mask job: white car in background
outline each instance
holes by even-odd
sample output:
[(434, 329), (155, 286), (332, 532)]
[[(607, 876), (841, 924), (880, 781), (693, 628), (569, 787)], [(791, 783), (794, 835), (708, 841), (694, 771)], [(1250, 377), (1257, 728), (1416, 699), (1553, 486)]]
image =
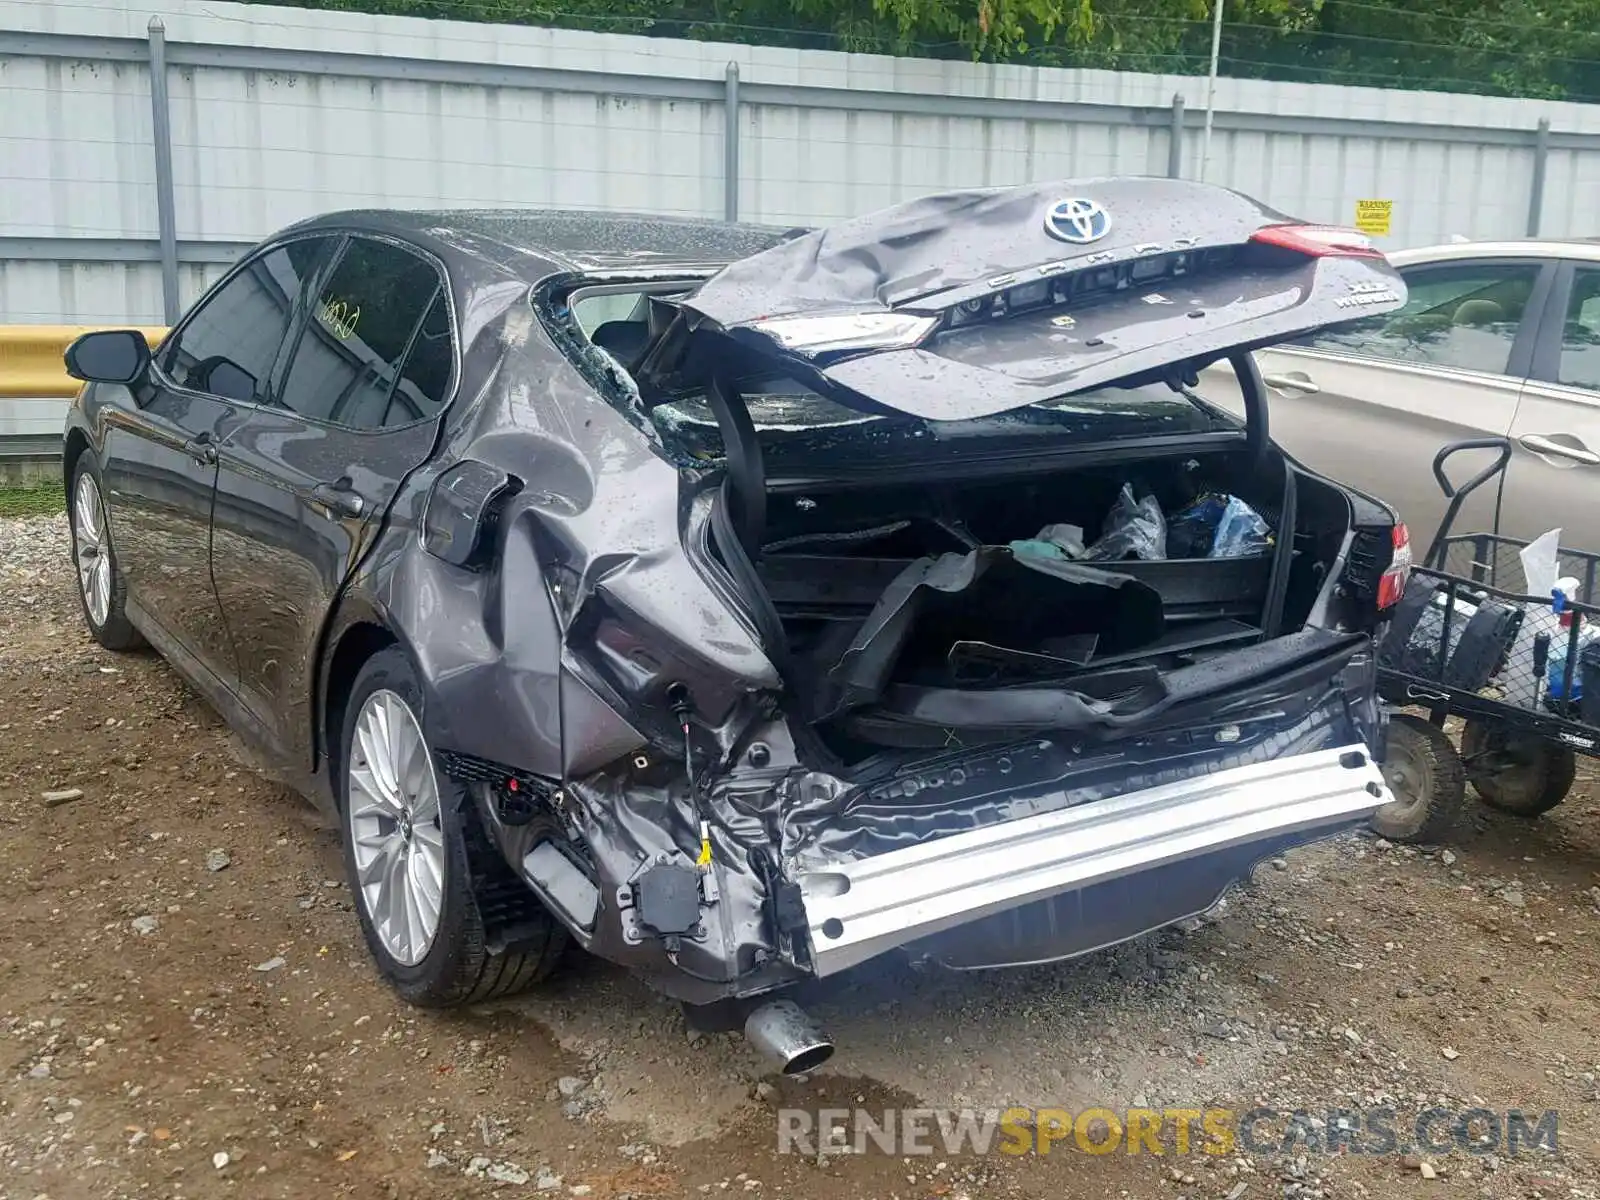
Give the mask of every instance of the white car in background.
[[(1275, 402), (1270, 409), (1272, 439), (1307, 466), (1396, 505), (1421, 555), (1431, 540), (1447, 503), (1431, 473), (1432, 459), (1446, 442), (1493, 435), (1510, 436), (1514, 452), (1504, 478), (1500, 532), (1526, 540), (1559, 526), (1564, 546), (1600, 553), (1600, 240), (1456, 243), (1388, 255), (1407, 283), (1409, 298), (1403, 309), (1260, 351), (1255, 356)], [(1492, 529), (1497, 488), (1491, 484), (1470, 497), (1455, 525), (1456, 532)], [(1220, 365), (1205, 372), (1200, 392), (1227, 409), (1242, 413), (1242, 402), (1229, 368)], [(1449, 473), (1459, 482), (1494, 460), (1492, 450), (1453, 457)]]

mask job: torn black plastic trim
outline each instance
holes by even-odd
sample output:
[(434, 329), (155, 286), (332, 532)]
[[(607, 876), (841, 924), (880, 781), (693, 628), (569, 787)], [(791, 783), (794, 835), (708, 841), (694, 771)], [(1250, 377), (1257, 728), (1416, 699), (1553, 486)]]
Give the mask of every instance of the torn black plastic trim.
[(1245, 411), (1245, 429), (1247, 444), (1257, 461), (1263, 460), (1272, 447), (1266, 385), (1258, 364), (1250, 348), (1236, 351), (1227, 355), (1226, 359), (1235, 373)]
[(748, 406), (725, 379), (714, 378), (707, 392), (707, 398), (723, 434), (726, 459), (726, 495), (728, 514), (738, 540), (750, 555), (760, 552), (765, 533), (767, 496), (763, 458)]
[(1342, 635), (1312, 628), (1159, 675), (1161, 696), (1149, 700), (1153, 688), (1134, 689), (1119, 700), (1097, 698), (1069, 687), (977, 690), (896, 685), (888, 689), (877, 715), (899, 722), (937, 727), (972, 734), (1035, 730), (1122, 729), (1148, 724), (1176, 706), (1223, 697), (1238, 689), (1243, 696), (1255, 687), (1271, 684), (1288, 672), (1305, 671), (1312, 677), (1343, 666), (1365, 635)]
[(776, 703), (790, 719), (790, 733), (809, 761), (824, 770), (838, 769), (842, 765), (816, 734), (810, 724), (811, 714), (805, 708), (796, 687), (798, 671), (781, 618), (729, 516), (731, 481), (725, 477), (710, 512), (710, 533), (723, 565), (739, 592), (767, 656), (785, 686)]
[(913, 561), (891, 581), (829, 675), (841, 691), (839, 707), (857, 707), (879, 699), (914, 629), (956, 603), (977, 615), (979, 621), (1029, 645), (1053, 629), (1057, 635), (1093, 634), (1109, 653), (1161, 635), (1164, 620), (1160, 593), (1130, 576), (1079, 564), (1018, 557), (1006, 547), (986, 547), (963, 555), (953, 554)]
[(1261, 620), (1263, 639), (1276, 638), (1281, 631), (1297, 529), (1297, 484), (1295, 472), (1286, 459), (1282, 464), (1284, 482), (1278, 522), (1279, 533), (1273, 550), (1271, 570)]
[(1156, 461), (1181, 455), (1192, 457), (1227, 454), (1252, 443), (1244, 429), (1222, 429), (1202, 434), (1133, 436), (1116, 442), (1063, 442), (998, 452), (978, 449), (932, 466), (926, 462), (845, 466), (832, 469), (828, 462), (809, 463), (803, 475), (789, 465), (767, 472), (768, 494), (801, 494), (824, 485), (831, 490), (872, 489), (886, 485), (921, 482), (936, 472), (941, 483), (989, 479), (999, 475), (1022, 479), (1110, 465)]
[(785, 825), (787, 853), (814, 861), (862, 858), (956, 833), (1231, 767), (1358, 741), (1371, 751), (1384, 742), (1380, 708), (1373, 694), (1375, 663), (1370, 640), (1330, 636), (1323, 639), (1328, 651), (1289, 669), (1262, 677), (1220, 699), (1212, 697), (1178, 704), (1138, 730), (1021, 731), (955, 746), (930, 727), (921, 753), (891, 752), (859, 766), (844, 791), (811, 793), (795, 788)]

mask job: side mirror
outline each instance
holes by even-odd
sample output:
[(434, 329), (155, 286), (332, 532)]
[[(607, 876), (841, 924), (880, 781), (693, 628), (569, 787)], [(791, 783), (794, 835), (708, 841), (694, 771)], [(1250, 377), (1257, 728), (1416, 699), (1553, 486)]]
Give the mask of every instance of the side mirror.
[(106, 330), (83, 334), (68, 347), (64, 355), (66, 370), (71, 377), (82, 381), (131, 385), (143, 376), (151, 361), (151, 350), (143, 333), (138, 330)]

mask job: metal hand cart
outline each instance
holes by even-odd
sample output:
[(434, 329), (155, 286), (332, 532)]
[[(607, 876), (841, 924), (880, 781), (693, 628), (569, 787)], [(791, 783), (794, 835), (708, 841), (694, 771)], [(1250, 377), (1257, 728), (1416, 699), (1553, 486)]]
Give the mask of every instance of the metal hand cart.
[[(1559, 575), (1578, 580), (1577, 599), (1528, 595), (1520, 553), (1529, 543), (1498, 534), (1505, 470), (1513, 451), (1507, 437), (1453, 442), (1442, 449), (1433, 461), (1433, 473), (1449, 503), (1433, 541), (1412, 575), (1378, 650), (1380, 695), (1393, 710), (1422, 708), (1428, 716), (1392, 710), (1383, 769), (1396, 798), (1372, 819), (1374, 830), (1394, 841), (1436, 841), (1450, 828), (1464, 800), (1467, 781), (1490, 807), (1531, 819), (1563, 802), (1574, 781), (1577, 753), (1600, 757), (1600, 605), (1592, 604), (1600, 577), (1600, 556), (1561, 549)], [(1456, 534), (1451, 530), (1467, 496), (1498, 478), (1493, 532)], [(1497, 450), (1496, 461), (1457, 487), (1444, 469), (1453, 455), (1470, 450)], [(1443, 728), (1451, 714), (1465, 719), (1459, 752)]]

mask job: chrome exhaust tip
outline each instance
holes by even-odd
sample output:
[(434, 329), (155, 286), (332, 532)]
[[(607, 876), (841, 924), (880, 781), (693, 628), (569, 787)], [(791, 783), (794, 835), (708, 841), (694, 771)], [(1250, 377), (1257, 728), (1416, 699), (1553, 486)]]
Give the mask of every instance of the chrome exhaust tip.
[(833, 1055), (834, 1046), (803, 1009), (790, 1000), (775, 1000), (759, 1005), (746, 1019), (744, 1030), (747, 1040), (766, 1056), (776, 1061), (785, 1075), (801, 1074), (819, 1067)]

